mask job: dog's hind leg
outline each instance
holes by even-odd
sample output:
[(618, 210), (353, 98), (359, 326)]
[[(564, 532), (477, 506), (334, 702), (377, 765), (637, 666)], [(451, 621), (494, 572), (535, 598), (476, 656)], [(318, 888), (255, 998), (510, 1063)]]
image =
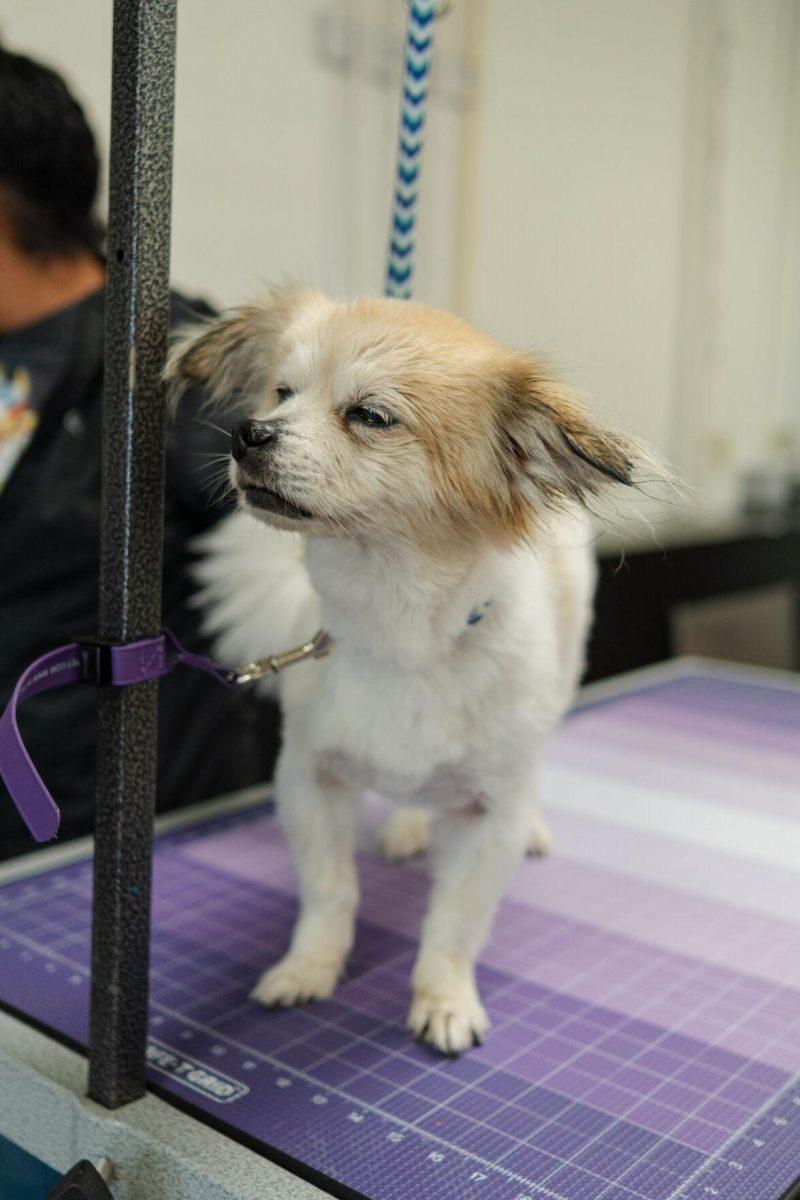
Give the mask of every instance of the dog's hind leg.
[(386, 857), (392, 860), (399, 861), (424, 853), (430, 847), (431, 813), (428, 809), (416, 807), (400, 807), (393, 812), (382, 829), (380, 837), (381, 850)]
[(553, 836), (548, 823), (542, 814), (537, 801), (533, 807), (530, 820), (529, 835), (526, 849), (528, 857), (541, 857), (546, 856), (551, 852), (553, 844)]
[(309, 765), (306, 756), (292, 754), (291, 747), (286, 747), (279, 763), (276, 779), (279, 815), (292, 850), (300, 887), (300, 911), (287, 954), (261, 977), (250, 997), (268, 1007), (286, 1006), (329, 997), (336, 987), (353, 941), (358, 892), (354, 853), (354, 828), (360, 793), (329, 778), (320, 777)]

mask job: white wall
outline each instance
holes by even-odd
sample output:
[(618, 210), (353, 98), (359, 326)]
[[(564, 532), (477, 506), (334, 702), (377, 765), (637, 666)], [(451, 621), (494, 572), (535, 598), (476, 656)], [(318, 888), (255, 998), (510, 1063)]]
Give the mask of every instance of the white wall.
[(798, 67), (798, 0), (494, 0), (490, 7), (480, 124), (482, 148), (471, 311), (478, 322), (503, 335), (549, 348), (573, 378), (598, 396), (619, 420), (649, 438), (689, 475), (703, 508), (724, 512), (736, 504), (741, 472), (785, 463), (800, 427), (800, 225)]
[(679, 248), (682, 279), (675, 299), (678, 311), (672, 445), (690, 476), (699, 481), (706, 504), (723, 510), (734, 497), (733, 481), (747, 470), (781, 466), (792, 453), (791, 439), (800, 431), (800, 375), (797, 343), (800, 324), (800, 253), (799, 120), (800, 8), (795, 0), (703, 0), (694, 7), (689, 46), (689, 106), (684, 177), (684, 234)]
[[(596, 394), (613, 417), (650, 439), (687, 472), (707, 510), (726, 510), (736, 501), (736, 478), (745, 469), (787, 461), (800, 426), (800, 0), (457, 0), (439, 30), (437, 69), (423, 178), (418, 296), (462, 311), (500, 337), (550, 352), (572, 380)], [(395, 0), (180, 0), (172, 277), (179, 285), (225, 304), (248, 295), (265, 281), (299, 277), (348, 294), (381, 289), (395, 130), (403, 4)], [(106, 143), (110, 70), (110, 0), (0, 0), (0, 34), (5, 42), (40, 55), (66, 71)]]
[(662, 447), (668, 442), (681, 207), (683, 131), (686, 123), (685, 48), (688, 0), (567, 0), (495, 0), (489, 21), (480, 134), (482, 146), (472, 303), (475, 319), (493, 332), (550, 351), (572, 379), (599, 396), (612, 413)]

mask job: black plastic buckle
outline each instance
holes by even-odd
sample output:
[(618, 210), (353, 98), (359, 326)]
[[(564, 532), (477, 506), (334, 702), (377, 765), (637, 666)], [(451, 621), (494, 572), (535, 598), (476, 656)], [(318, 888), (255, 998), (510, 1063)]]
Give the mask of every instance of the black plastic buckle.
[(95, 686), (105, 686), (112, 684), (112, 662), (111, 649), (122, 644), (112, 639), (101, 638), (96, 635), (74, 637), (79, 660), (79, 682)]
[(44, 1200), (113, 1200), (112, 1194), (99, 1172), (89, 1161), (83, 1160), (68, 1172), (47, 1194)]

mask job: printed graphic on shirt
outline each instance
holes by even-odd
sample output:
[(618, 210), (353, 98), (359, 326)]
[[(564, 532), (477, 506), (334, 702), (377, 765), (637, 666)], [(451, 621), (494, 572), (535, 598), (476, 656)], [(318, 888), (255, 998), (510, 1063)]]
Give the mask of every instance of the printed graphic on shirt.
[(10, 378), (0, 362), (0, 492), (5, 485), (13, 469), (29, 442), (38, 423), (39, 415), (31, 406), (32, 388), (30, 372), (21, 367), (16, 367)]

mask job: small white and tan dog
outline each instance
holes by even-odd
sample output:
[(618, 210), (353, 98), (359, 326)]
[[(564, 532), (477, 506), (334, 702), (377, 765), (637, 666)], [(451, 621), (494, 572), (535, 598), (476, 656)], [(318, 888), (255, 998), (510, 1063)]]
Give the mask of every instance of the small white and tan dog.
[(364, 791), (372, 788), (402, 805), (384, 833), (384, 849), (397, 858), (432, 847), (434, 881), (412, 981), (409, 1028), (444, 1053), (458, 1053), (482, 1038), (489, 1024), (475, 985), (474, 966), (505, 885), (527, 845), (546, 851), (549, 835), (537, 809), (537, 765), (543, 737), (568, 707), (581, 672), (595, 579), (585, 501), (607, 483), (631, 484), (639, 446), (602, 426), (535, 358), (507, 349), (450, 315), (406, 301), (376, 300), (337, 304), (314, 292), (288, 289), (185, 334), (172, 353), (168, 374), (176, 387), (198, 381), (220, 402), (236, 393), (254, 415), (233, 432), (231, 474), (241, 509), (207, 537), (200, 574), (215, 651), (226, 661), (247, 661), (307, 639), (321, 625), (334, 639), (330, 655), (295, 667), (281, 679), (285, 732), (276, 778), (277, 805), (298, 871), (302, 907), (287, 955), (263, 975), (252, 996), (265, 1005), (287, 1005), (332, 995), (352, 945), (358, 894), (354, 850), (357, 813)]

